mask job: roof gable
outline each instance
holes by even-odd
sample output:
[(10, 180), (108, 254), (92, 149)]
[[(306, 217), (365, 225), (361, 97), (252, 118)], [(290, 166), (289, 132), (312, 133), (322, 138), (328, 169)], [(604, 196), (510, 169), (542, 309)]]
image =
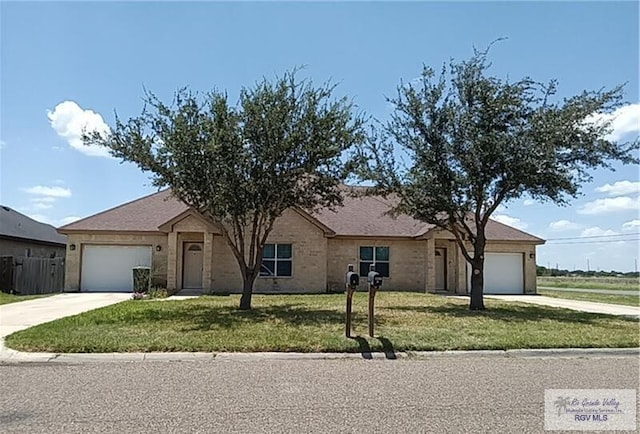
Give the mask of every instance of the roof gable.
[(181, 225), (196, 226), (200, 229), (206, 229), (212, 232), (219, 234), (222, 232), (217, 227), (192, 208), (188, 208), (188, 209), (162, 224), (158, 228), (158, 230), (167, 233), (174, 231), (176, 227), (180, 227)]

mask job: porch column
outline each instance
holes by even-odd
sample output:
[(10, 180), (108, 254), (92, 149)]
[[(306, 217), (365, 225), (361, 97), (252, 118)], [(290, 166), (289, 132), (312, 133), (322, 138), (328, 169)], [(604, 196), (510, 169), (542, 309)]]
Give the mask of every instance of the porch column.
[(167, 265), (167, 288), (169, 291), (173, 291), (177, 289), (177, 284), (176, 286), (177, 278), (176, 274), (177, 264), (177, 237), (178, 235), (176, 231), (168, 233), (168, 242)]
[(212, 288), (212, 260), (213, 238), (213, 234), (205, 230), (204, 235), (204, 239), (203, 266), (203, 276), (202, 278), (203, 292), (210, 293)]
[(426, 240), (426, 275), (425, 284), (426, 282), (425, 292), (431, 292), (435, 291), (435, 239), (431, 238)]

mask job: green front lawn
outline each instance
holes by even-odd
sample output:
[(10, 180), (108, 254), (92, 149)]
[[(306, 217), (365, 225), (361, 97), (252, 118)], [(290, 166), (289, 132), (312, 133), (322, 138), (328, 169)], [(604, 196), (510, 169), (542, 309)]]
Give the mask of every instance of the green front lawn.
[(350, 339), (344, 337), (344, 313), (345, 295), (254, 295), (253, 311), (238, 311), (239, 296), (205, 297), (181, 301), (129, 301), (41, 325), (10, 335), (5, 342), (10, 348), (30, 351), (76, 352), (194, 351), (218, 352), (227, 351), (247, 351), (355, 352), (364, 351), (543, 348), (562, 347), (639, 347), (638, 320), (486, 299), (487, 312), (468, 311), (467, 301), (426, 294), (380, 292), (376, 298), (377, 313), (376, 338), (367, 338), (367, 293), (357, 293), (354, 299), (354, 334), (361, 337)]
[(640, 290), (640, 279), (636, 278), (596, 277), (559, 277), (537, 276), (537, 286), (542, 287), (565, 288), (591, 289), (620, 290)]
[(640, 304), (640, 297), (632, 295), (617, 295), (614, 290), (612, 294), (584, 293), (578, 292), (546, 290), (538, 289), (538, 294), (541, 295), (556, 298), (604, 303), (625, 305), (638, 307)]
[(0, 292), (0, 305), (18, 302), (39, 298), (46, 297), (50, 296), (55, 294), (28, 295), (21, 295), (11, 294)]

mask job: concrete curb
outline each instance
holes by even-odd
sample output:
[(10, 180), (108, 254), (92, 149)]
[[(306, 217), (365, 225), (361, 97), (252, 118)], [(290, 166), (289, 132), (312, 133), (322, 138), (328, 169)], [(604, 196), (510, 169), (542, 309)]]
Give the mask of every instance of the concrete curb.
[(5, 347), (0, 350), (0, 364), (23, 363), (72, 363), (137, 362), (157, 362), (178, 361), (182, 362), (199, 361), (249, 361), (272, 360), (413, 360), (425, 360), (444, 357), (475, 357), (498, 358), (549, 358), (612, 357), (634, 356), (638, 357), (640, 353), (640, 348), (595, 348), (539, 349), (491, 350), (435, 351), (379, 352), (351, 353), (297, 353), (293, 352), (223, 353), (188, 352), (122, 353), (33, 353), (16, 351)]

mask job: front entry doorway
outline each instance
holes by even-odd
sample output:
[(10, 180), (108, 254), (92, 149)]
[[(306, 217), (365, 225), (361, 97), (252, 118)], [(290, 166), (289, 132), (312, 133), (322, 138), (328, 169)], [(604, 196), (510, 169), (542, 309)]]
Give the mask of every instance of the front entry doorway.
[(446, 249), (442, 248), (435, 248), (435, 291), (447, 291), (446, 278)]
[(183, 269), (183, 289), (198, 289), (202, 288), (203, 256), (203, 242), (184, 242)]

